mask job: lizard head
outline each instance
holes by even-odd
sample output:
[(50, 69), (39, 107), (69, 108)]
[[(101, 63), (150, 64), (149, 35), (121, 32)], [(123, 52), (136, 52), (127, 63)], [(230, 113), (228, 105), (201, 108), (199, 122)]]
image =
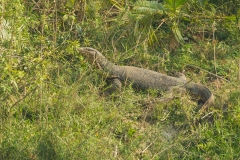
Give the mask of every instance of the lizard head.
[(78, 48), (78, 51), (83, 55), (88, 58), (91, 62), (96, 63), (99, 68), (101, 68), (99, 64), (99, 58), (105, 57), (99, 52), (99, 51), (93, 48), (89, 47), (82, 47)]
[(98, 51), (97, 50), (90, 47), (81, 47), (77, 49), (79, 50), (78, 51), (83, 55), (87, 57), (92, 61), (93, 61), (97, 58), (103, 55)]

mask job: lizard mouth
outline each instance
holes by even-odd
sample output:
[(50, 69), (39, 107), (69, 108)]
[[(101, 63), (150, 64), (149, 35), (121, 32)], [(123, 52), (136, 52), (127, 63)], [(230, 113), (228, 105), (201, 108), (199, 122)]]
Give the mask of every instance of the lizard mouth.
[(90, 56), (88, 55), (95, 56), (95, 54), (99, 53), (95, 50), (89, 47), (81, 47), (77, 49), (79, 50), (78, 51), (85, 55), (87, 55)]
[(80, 47), (79, 49), (78, 47), (78, 51), (83, 52), (90, 51), (86, 49), (88, 48), (83, 47)]
[(89, 51), (87, 52), (93, 51), (91, 52), (95, 51), (96, 53), (96, 50), (89, 47), (81, 47), (77, 49), (80, 51)]

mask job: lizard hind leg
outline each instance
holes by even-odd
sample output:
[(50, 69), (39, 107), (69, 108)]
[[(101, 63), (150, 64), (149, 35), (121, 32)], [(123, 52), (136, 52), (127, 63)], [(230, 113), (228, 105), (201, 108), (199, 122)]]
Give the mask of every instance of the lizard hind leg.
[(186, 77), (183, 73), (179, 72), (175, 72), (175, 74), (174, 72), (172, 76), (175, 77), (179, 78), (185, 81), (187, 81)]

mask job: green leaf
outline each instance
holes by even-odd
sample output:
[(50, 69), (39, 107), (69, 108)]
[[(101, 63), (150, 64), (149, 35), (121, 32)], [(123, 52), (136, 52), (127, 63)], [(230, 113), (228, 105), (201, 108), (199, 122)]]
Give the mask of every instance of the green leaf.
[(75, 0), (67, 0), (67, 2), (66, 6), (69, 8), (73, 8), (75, 3)]
[(117, 0), (110, 0), (110, 1), (118, 10), (123, 11), (124, 10), (124, 6), (121, 4), (122, 3)]
[(177, 22), (173, 23), (172, 30), (176, 38), (179, 43), (184, 43), (184, 40), (180, 31), (177, 23), (175, 23)]
[(174, 12), (176, 12), (176, 11), (181, 5), (185, 3), (186, 0), (165, 0), (165, 1), (167, 8), (168, 8)]
[(137, 1), (134, 5), (134, 10), (138, 11), (140, 13), (155, 14), (162, 14), (164, 10), (164, 8), (161, 3), (159, 3), (156, 1), (142, 1), (141, 0)]
[(175, 0), (175, 5), (177, 8), (181, 6), (181, 5), (185, 3), (186, 0)]

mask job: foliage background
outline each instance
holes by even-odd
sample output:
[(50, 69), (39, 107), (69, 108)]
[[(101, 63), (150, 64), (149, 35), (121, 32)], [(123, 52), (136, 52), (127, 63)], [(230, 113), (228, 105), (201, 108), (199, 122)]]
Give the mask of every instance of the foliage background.
[[(163, 0), (159, 1), (115, 0), (60, 0), (56, 1), (44, 0), (1, 0), (0, 15), (0, 62), (0, 114), (1, 118), (0, 147), (0, 159), (149, 159), (238, 159), (240, 155), (239, 149), (240, 141), (240, 94), (239, 89), (240, 77), (239, 0)], [(188, 95), (180, 96), (168, 103), (155, 103), (156, 95), (155, 91), (136, 93), (130, 86), (126, 86), (119, 94), (111, 96), (104, 96), (100, 94), (105, 85), (106, 74), (96, 69), (75, 50), (80, 46), (91, 46), (102, 52), (108, 59), (117, 64), (138, 66), (169, 74), (173, 72), (184, 72), (190, 81), (201, 83), (210, 88), (215, 96), (215, 104), (204, 115), (200, 115), (196, 112), (197, 104), (189, 99)]]

